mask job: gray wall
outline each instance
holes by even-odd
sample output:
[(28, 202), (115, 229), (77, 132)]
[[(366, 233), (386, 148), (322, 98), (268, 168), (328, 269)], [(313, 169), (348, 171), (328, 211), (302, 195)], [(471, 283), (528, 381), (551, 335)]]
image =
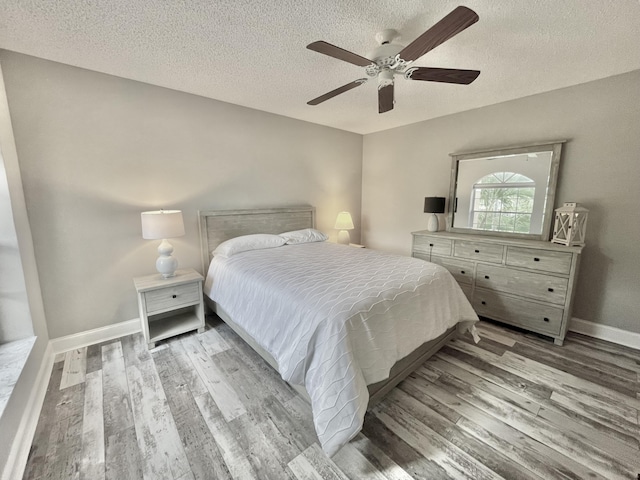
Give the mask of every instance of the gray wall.
[(335, 237), (333, 226), (338, 211), (347, 210), (353, 214), (357, 226), (351, 240), (358, 243), (361, 194), (362, 136), (355, 134), (64, 65), (5, 51), (0, 54), (12, 119), (50, 336), (55, 338), (139, 317), (132, 277), (155, 272), (158, 242), (141, 239), (140, 211), (162, 208), (182, 209), (185, 222), (186, 236), (172, 240), (180, 266), (200, 269), (197, 211), (203, 209), (245, 208), (310, 204), (317, 208), (317, 227)]
[(567, 201), (578, 201), (590, 210), (586, 239), (573, 315), (578, 318), (639, 333), (638, 312), (640, 308), (640, 223), (637, 218), (640, 202), (640, 70), (623, 75), (457, 114), (365, 136), (363, 148), (363, 206), (362, 229), (363, 241), (367, 246), (409, 255), (411, 243), (410, 232), (426, 229), (427, 217), (422, 211), (423, 197), (428, 196), (448, 196), (451, 161), (448, 153), (485, 149), (568, 138), (561, 161), (556, 207)]

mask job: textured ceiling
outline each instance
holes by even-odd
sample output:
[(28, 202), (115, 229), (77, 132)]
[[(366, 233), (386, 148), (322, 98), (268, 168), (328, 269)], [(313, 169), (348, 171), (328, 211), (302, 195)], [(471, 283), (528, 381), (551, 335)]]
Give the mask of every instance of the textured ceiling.
[(408, 43), (462, 3), (443, 0), (233, 0), (218, 1), (116, 0), (0, 0), (0, 48), (11, 50), (72, 65), (363, 134), (381, 130), (640, 69), (640, 2), (636, 0), (470, 0), (463, 3), (478, 13), (480, 21), (416, 61), (414, 65), (482, 70), (479, 78), (469, 86), (397, 80), (395, 110), (378, 115), (375, 81), (311, 108), (305, 102), (365, 75), (364, 69), (305, 49), (307, 44), (320, 39), (365, 56), (376, 46), (375, 32), (392, 27), (401, 32), (401, 43)]

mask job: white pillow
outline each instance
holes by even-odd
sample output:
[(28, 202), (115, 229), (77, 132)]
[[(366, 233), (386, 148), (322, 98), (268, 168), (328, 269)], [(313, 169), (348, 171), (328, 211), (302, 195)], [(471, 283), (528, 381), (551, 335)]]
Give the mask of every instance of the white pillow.
[(286, 240), (282, 237), (278, 235), (266, 234), (252, 234), (236, 237), (228, 240), (218, 245), (218, 246), (213, 252), (213, 256), (231, 257), (232, 255), (246, 251), (279, 247), (285, 244)]
[(325, 241), (329, 238), (327, 235), (317, 230), (310, 228), (282, 233), (281, 232), (280, 236), (285, 239), (287, 244), (297, 244), (315, 242), (320, 242)]

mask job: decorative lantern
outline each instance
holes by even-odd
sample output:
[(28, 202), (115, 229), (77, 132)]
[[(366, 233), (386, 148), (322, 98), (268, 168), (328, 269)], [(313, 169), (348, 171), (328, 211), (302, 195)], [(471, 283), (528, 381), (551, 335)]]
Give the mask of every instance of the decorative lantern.
[(585, 246), (585, 238), (588, 210), (580, 206), (574, 202), (565, 202), (562, 207), (555, 210), (555, 221), (552, 242), (569, 246)]

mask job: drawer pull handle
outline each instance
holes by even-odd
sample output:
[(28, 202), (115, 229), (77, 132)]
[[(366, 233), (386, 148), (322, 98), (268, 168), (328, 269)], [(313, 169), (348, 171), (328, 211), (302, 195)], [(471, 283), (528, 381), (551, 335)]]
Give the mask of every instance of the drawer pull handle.
[(552, 288), (548, 288), (549, 293), (550, 292), (554, 292), (554, 289)]
[(430, 243), (429, 246), (432, 247), (435, 245), (432, 243)]
[(462, 274), (465, 274), (465, 271), (463, 270), (462, 269), (460, 273)]
[(485, 279), (489, 279), (490, 277), (487, 275), (484, 276)]
[(486, 305), (486, 302), (485, 301), (481, 301), (482, 306), (483, 305)]
[(177, 298), (177, 295), (175, 294), (173, 294), (172, 297), (172, 298), (176, 299), (174, 298)]
[(539, 262), (540, 260), (540, 258), (536, 257), (535, 256), (533, 260), (536, 262)]
[(549, 318), (545, 317), (542, 319), (546, 322), (548, 322), (551, 320)]
[(479, 249), (475, 249), (474, 252), (476, 253), (480, 253), (480, 250)]

